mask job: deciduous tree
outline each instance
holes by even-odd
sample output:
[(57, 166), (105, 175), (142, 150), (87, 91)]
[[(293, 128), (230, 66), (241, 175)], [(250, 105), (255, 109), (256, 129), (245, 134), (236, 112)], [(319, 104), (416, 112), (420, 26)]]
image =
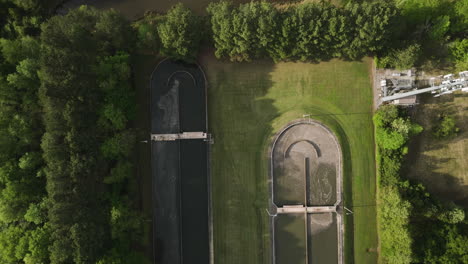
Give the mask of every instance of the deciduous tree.
[(160, 40), (161, 40), (161, 53), (166, 56), (181, 60), (186, 60), (191, 61), (195, 59), (197, 54), (202, 36), (201, 22), (200, 17), (196, 16), (191, 10), (183, 6), (183, 4), (179, 3), (174, 6), (169, 10), (160, 23), (157, 24), (157, 28)]

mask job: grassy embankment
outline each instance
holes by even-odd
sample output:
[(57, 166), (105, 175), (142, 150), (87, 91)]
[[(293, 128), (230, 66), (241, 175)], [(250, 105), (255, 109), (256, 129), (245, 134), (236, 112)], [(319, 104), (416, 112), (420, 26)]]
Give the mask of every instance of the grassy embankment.
[[(269, 223), (266, 212), (268, 192), (267, 187), (268, 160), (267, 153), (272, 137), (279, 129), (292, 120), (301, 118), (304, 113), (311, 114), (313, 119), (320, 120), (336, 133), (341, 143), (344, 155), (344, 186), (346, 206), (353, 209), (355, 215), (345, 217), (348, 228), (346, 238), (348, 264), (354, 246), (354, 263), (377, 263), (377, 241), (375, 195), (375, 178), (374, 141), (372, 119), (372, 92), (369, 77), (370, 59), (363, 62), (346, 62), (335, 60), (318, 64), (292, 63), (277, 63), (258, 61), (247, 63), (228, 63), (215, 60), (211, 55), (202, 57), (200, 62), (206, 73), (208, 81), (209, 119), (210, 130), (214, 135), (215, 143), (212, 147), (211, 173), (212, 177), (215, 257), (217, 263), (269, 263), (270, 251), (268, 228)], [(354, 243), (350, 242), (354, 234)]]

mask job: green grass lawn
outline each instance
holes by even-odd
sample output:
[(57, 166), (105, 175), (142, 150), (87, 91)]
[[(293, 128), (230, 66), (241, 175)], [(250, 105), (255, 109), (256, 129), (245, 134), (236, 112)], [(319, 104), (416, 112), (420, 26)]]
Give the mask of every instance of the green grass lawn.
[(318, 64), (294, 63), (275, 63), (264, 61), (257, 61), (249, 63), (231, 63), (218, 61), (210, 55), (203, 55), (200, 61), (208, 80), (209, 120), (210, 132), (214, 134), (215, 143), (212, 147), (211, 166), (213, 205), (215, 262), (224, 264), (235, 263), (258, 264), (270, 262), (269, 220), (266, 211), (268, 200), (267, 182), (268, 164), (268, 151), (273, 135), (288, 122), (302, 117), (304, 113), (311, 114), (313, 118), (321, 121), (333, 130), (341, 142), (344, 158), (344, 188), (346, 205), (354, 211), (354, 216), (346, 216), (346, 251), (347, 263), (357, 263), (361, 264), (377, 262), (377, 241), (375, 195), (375, 169), (373, 127), (372, 122), (372, 93), (369, 75), (370, 59), (363, 62), (345, 62), (337, 60)]

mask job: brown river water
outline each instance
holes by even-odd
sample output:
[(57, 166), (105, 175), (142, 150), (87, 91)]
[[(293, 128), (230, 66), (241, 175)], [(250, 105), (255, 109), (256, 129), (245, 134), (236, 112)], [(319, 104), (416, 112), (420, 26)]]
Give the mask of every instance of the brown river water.
[[(175, 4), (180, 2), (191, 9), (196, 13), (200, 15), (206, 14), (206, 8), (210, 2), (215, 2), (212, 0), (184, 0), (180, 1), (174, 0), (69, 0), (64, 3), (62, 8), (57, 11), (61, 14), (66, 13), (68, 9), (75, 8), (84, 5), (93, 6), (100, 9), (108, 9), (112, 8), (118, 10), (126, 17), (131, 20), (137, 19), (143, 16), (146, 11), (164, 12), (170, 9)], [(234, 3), (241, 3), (250, 2), (250, 0), (235, 0)]]

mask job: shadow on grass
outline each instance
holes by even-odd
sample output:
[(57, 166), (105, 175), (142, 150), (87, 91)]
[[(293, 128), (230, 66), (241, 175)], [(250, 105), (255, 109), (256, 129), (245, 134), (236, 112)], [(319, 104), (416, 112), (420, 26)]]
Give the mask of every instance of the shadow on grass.
[[(334, 119), (329, 120), (333, 125), (332, 127), (338, 138), (341, 146), (342, 155), (343, 182), (343, 206), (350, 208), (354, 207), (352, 191), (353, 193), (353, 181), (352, 177), (353, 173), (352, 166), (352, 159), (351, 155), (349, 139), (338, 120)], [(344, 238), (344, 253), (345, 263), (351, 264), (354, 263), (354, 220), (352, 215), (343, 214), (344, 223), (345, 227)]]
[[(436, 195), (440, 199), (452, 201), (464, 207), (468, 207), (468, 186), (463, 181), (459, 174), (464, 172), (458, 168), (454, 171), (450, 169), (464, 161), (463, 158), (455, 153), (451, 153), (455, 146), (464, 146), (460, 144), (466, 144), (466, 131), (468, 127), (466, 123), (466, 117), (463, 112), (468, 109), (460, 109), (460, 101), (454, 102), (458, 98), (464, 98), (468, 95), (458, 93), (437, 98), (427, 95), (422, 97), (421, 104), (416, 108), (412, 114), (412, 118), (418, 123), (423, 126), (425, 130), (420, 134), (412, 138), (409, 143), (409, 151), (405, 158), (401, 174), (408, 178), (422, 182), (432, 194)], [(455, 116), (456, 123), (460, 130), (459, 134), (445, 139), (437, 139), (433, 134), (433, 129), (441, 113)], [(458, 154), (462, 155), (463, 151)]]
[(430, 157), (420, 153), (416, 153), (418, 159), (423, 160), (424, 171), (418, 170), (413, 170), (412, 164), (415, 156), (407, 159), (404, 164), (401, 175), (407, 176), (409, 178), (414, 181), (422, 183), (432, 195), (443, 201), (447, 202), (451, 201), (468, 209), (468, 185), (461, 179), (449, 173), (440, 173), (440, 165), (449, 162), (455, 158), (446, 158)]
[[(201, 63), (207, 75), (208, 83), (210, 131), (214, 134), (215, 142), (212, 155), (213, 201), (215, 248), (215, 258), (222, 263), (270, 263), (271, 242), (267, 235), (269, 226), (266, 211), (269, 195), (267, 186), (268, 164), (268, 148), (271, 144), (272, 136), (277, 131), (273, 131), (272, 124), (289, 110), (282, 111), (281, 116), (274, 104), (279, 103), (265, 97), (273, 86), (271, 73), (275, 71), (275, 65), (268, 61), (254, 61), (250, 63), (233, 63), (216, 61), (211, 54), (201, 59)], [(312, 112), (319, 114), (313, 117), (332, 129), (339, 139), (343, 156), (343, 186), (345, 206), (352, 209), (353, 172), (350, 142), (340, 121), (346, 120), (346, 116), (316, 109)], [(345, 253), (347, 263), (353, 263), (354, 255), (354, 229), (353, 216), (344, 216), (346, 227), (345, 242), (346, 246)], [(364, 112), (356, 111), (355, 115), (370, 114)], [(291, 105), (291, 111), (302, 109), (293, 108), (297, 105)], [(355, 136), (350, 131), (348, 136)], [(308, 105), (306, 111), (311, 112)], [(271, 92), (282, 93), (274, 90)], [(276, 100), (281, 100), (280, 95)]]
[(201, 56), (200, 64), (204, 69), (208, 82), (209, 131), (213, 134), (215, 143), (212, 147), (211, 161), (212, 189), (212, 200), (214, 223), (214, 245), (215, 259), (223, 263), (271, 263), (271, 242), (269, 237), (270, 229), (269, 220), (265, 210), (268, 206), (269, 193), (267, 183), (266, 159), (262, 152), (264, 144), (272, 130), (270, 120), (279, 115), (278, 111), (273, 105), (273, 100), (264, 98), (272, 84), (270, 76), (274, 66), (273, 62), (267, 61), (257, 61), (249, 63), (230, 63), (217, 60), (211, 55)]

